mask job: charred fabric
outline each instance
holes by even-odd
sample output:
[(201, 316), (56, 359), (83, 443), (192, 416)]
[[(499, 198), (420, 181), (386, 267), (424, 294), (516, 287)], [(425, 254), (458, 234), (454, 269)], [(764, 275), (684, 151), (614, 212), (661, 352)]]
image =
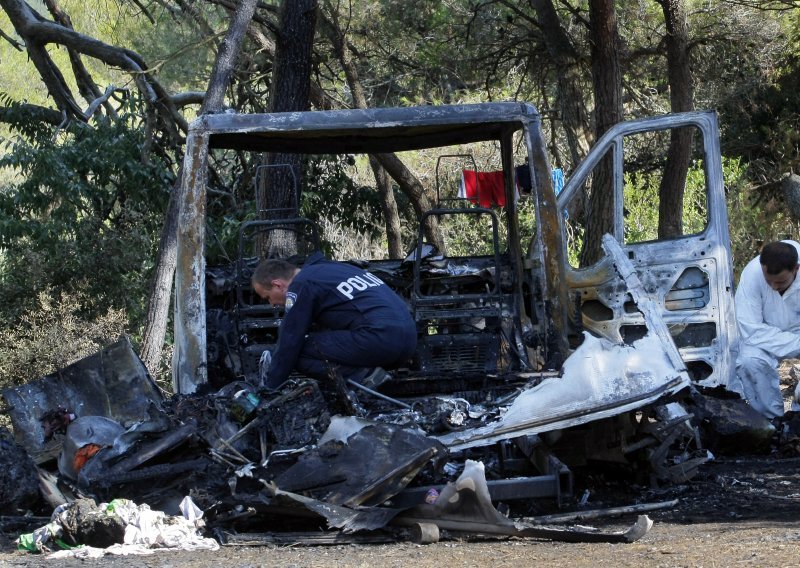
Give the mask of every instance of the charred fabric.
[[(192, 395), (163, 396), (126, 339), (53, 375), (4, 392), (19, 442), (38, 464), (50, 506), (86, 496), (102, 502), (124, 497), (171, 513), (187, 494), (205, 513), (207, 526), (221, 542), (233, 545), (287, 542), (369, 542), (407, 538), (427, 543), (449, 534), (517, 536), (560, 540), (630, 542), (645, 534), (651, 525), (646, 515), (622, 534), (540, 526), (535, 515), (546, 507), (573, 503), (573, 469), (619, 463), (655, 484), (687, 481), (709, 457), (692, 411), (709, 403), (690, 384), (673, 343), (659, 336), (660, 317), (642, 301), (640, 307), (652, 331), (629, 347), (587, 335), (559, 372), (528, 372), (502, 362), (509, 348), (501, 326), (487, 335), (485, 318), (473, 317), (469, 324), (423, 341), (415, 367), (398, 371), (379, 393), (345, 382), (333, 366), (326, 382), (295, 375), (276, 392), (259, 387), (257, 359), (270, 344), (281, 315), (270, 307), (239, 311), (224, 309), (247, 285), (248, 270), (239, 267), (210, 269), (210, 287), (209, 338), (211, 372), (220, 382)], [(456, 288), (494, 277), (480, 266), (461, 260), (457, 267), (432, 253), (420, 268)], [(408, 261), (371, 268), (400, 293), (414, 273)], [(765, 424), (757, 445), (770, 437), (770, 424)], [(58, 474), (47, 474), (56, 461)], [(479, 342), (469, 334), (482, 333)]]

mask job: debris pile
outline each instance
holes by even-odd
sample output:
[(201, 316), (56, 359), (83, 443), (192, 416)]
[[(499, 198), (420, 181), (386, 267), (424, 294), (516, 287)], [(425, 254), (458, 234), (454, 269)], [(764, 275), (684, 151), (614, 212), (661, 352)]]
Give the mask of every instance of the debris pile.
[[(428, 364), (419, 376), (397, 377), (373, 389), (343, 379), (336, 367), (329, 368), (329, 380), (319, 381), (296, 375), (275, 391), (262, 387), (242, 368), (233, 379), (203, 385), (194, 392), (165, 398), (126, 339), (55, 374), (3, 392), (14, 427), (16, 441), (34, 460), (24, 470), (37, 471), (45, 503), (59, 511), (47, 526), (57, 521), (75, 543), (128, 544), (130, 521), (93, 514), (99, 503), (136, 503), (167, 515), (181, 515), (188, 497), (203, 515), (203, 531), (228, 545), (292, 542), (357, 542), (406, 539), (429, 543), (453, 534), (529, 537), (568, 541), (633, 542), (648, 531), (651, 524), (646, 516), (622, 534), (541, 526), (542, 518), (530, 517), (532, 500), (547, 498), (556, 508), (573, 498), (573, 468), (623, 465), (652, 485), (686, 482), (713, 456), (702, 441), (702, 432), (722, 451), (746, 433), (758, 449), (776, 430), (737, 406), (742, 401), (710, 399), (695, 389), (667, 328), (619, 246), (609, 238), (604, 243), (646, 323), (646, 332), (628, 345), (587, 334), (558, 371), (502, 370), (448, 372)], [(458, 334), (443, 333), (429, 346), (443, 362), (454, 354), (441, 348)], [(23, 508), (24, 495), (7, 497), (10, 508)], [(279, 322), (271, 316), (256, 325), (272, 330)], [(79, 518), (102, 519), (88, 530)], [(263, 348), (252, 350), (252, 361), (260, 359)]]
[(5, 511), (23, 510), (39, 500), (39, 482), (34, 463), (23, 448), (15, 442), (10, 432), (4, 428), (0, 428), (0, 504)]
[[(399, 400), (375, 392), (349, 388), (335, 372), (327, 383), (304, 378), (291, 379), (278, 391), (261, 390), (245, 382), (233, 382), (216, 391), (163, 398), (126, 339), (54, 375), (4, 392), (19, 444), (2, 437), (3, 475), (14, 477), (2, 484), (5, 510), (29, 509), (41, 481), (45, 500), (55, 510), (49, 522), (20, 538), (20, 546), (33, 550), (52, 550), (58, 543), (116, 550), (134, 544), (141, 551), (154, 547), (209, 546), (208, 535), (225, 545), (344, 542), (382, 542), (404, 539), (430, 543), (454, 535), (515, 536), (574, 542), (633, 542), (648, 531), (652, 523), (643, 515), (629, 530), (618, 533), (541, 525), (585, 518), (578, 514), (527, 516), (530, 500), (543, 497), (556, 506), (573, 498), (573, 467), (626, 460), (631, 469), (645, 468), (654, 484), (687, 481), (710, 456), (700, 443), (701, 431), (721, 453), (745, 433), (753, 440), (752, 450), (759, 450), (776, 429), (736, 405), (742, 401), (711, 398), (692, 388), (635, 408), (633, 412), (608, 412), (608, 408), (630, 396), (645, 399), (667, 379), (679, 386), (667, 356), (651, 366), (659, 342), (649, 335), (633, 346), (617, 346), (590, 336), (567, 363), (561, 377), (531, 377), (496, 398), (452, 395)], [(132, 536), (131, 510), (185, 526), (183, 541)], [(626, 509), (629, 514), (662, 508), (668, 504), (640, 504)], [(620, 512), (618, 508), (582, 513), (595, 517)], [(38, 397), (50, 387), (60, 394), (57, 406), (52, 396)], [(590, 419), (576, 409), (602, 409)], [(90, 383), (71, 379), (80, 373), (94, 378)], [(634, 377), (621, 392), (619, 376)], [(110, 396), (124, 385), (126, 396)], [(587, 363), (603, 372), (587, 373)]]
[[(533, 377), (496, 399), (469, 400), (459, 396), (438, 396), (404, 402), (369, 391), (352, 391), (336, 373), (324, 385), (308, 378), (292, 379), (275, 393), (238, 381), (212, 392), (163, 398), (126, 340), (53, 375), (4, 392), (18, 439), (36, 460), (42, 481), (47, 481), (47, 503), (56, 508), (60, 529), (43, 529), (50, 539), (68, 533), (67, 544), (114, 545), (128, 542), (128, 525), (113, 516), (95, 514), (99, 503), (140, 503), (169, 515), (178, 515), (187, 495), (204, 512), (205, 530), (227, 544), (276, 542), (283, 534), (295, 541), (314, 541), (323, 523), (336, 533), (337, 543), (348, 537), (413, 538), (423, 543), (439, 539), (442, 533), (522, 536), (570, 541), (595, 540), (622, 542), (637, 539), (650, 528), (645, 517), (628, 532), (617, 534), (571, 529), (550, 529), (506, 517), (493, 503), (525, 502), (540, 496), (557, 502), (572, 496), (572, 473), (537, 435), (589, 422), (580, 416), (569, 419), (564, 405), (575, 405), (574, 389), (586, 390), (584, 400), (607, 408), (610, 382), (569, 371), (562, 377)], [(629, 366), (638, 360), (625, 350), (595, 339), (587, 342), (577, 360), (614, 361), (610, 366), (638, 377), (631, 388), (650, 388), (660, 376)], [(39, 535), (29, 543), (38, 548), (48, 541)], [(31, 460), (24, 471), (34, 476), (37, 469)], [(26, 497), (5, 500), (20, 508)], [(58, 477), (49, 472), (57, 464)]]
[(64, 549), (52, 556), (57, 557), (75, 556), (80, 557), (99, 557), (107, 554), (147, 554), (156, 549), (185, 550), (217, 550), (219, 546), (216, 540), (200, 536), (197, 529), (203, 526), (202, 514), (188, 496), (180, 504), (182, 516), (167, 516), (163, 512), (151, 510), (147, 504), (138, 505), (128, 499), (116, 499), (109, 503), (96, 504), (94, 500), (81, 498), (56, 508), (47, 524), (28, 534), (22, 534), (18, 540), (20, 548), (36, 552), (49, 552), (58, 548)]

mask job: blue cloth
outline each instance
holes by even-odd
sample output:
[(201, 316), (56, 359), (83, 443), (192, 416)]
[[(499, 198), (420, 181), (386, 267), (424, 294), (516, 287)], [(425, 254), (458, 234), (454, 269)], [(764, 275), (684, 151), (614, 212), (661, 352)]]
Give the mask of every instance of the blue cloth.
[(556, 195), (559, 195), (565, 184), (565, 179), (563, 171), (559, 168), (553, 168), (551, 172), (551, 177), (554, 189)]
[(288, 289), (285, 315), (281, 324), (278, 344), (268, 371), (268, 387), (275, 388), (285, 381), (294, 369), (313, 378), (327, 378), (329, 365), (336, 364), (344, 378), (350, 378), (364, 374), (365, 368), (379, 367), (390, 368), (402, 365), (413, 356), (417, 341), (416, 325), (405, 302), (380, 279), (366, 271), (347, 264), (325, 259), (321, 253), (314, 253), (295, 276)]

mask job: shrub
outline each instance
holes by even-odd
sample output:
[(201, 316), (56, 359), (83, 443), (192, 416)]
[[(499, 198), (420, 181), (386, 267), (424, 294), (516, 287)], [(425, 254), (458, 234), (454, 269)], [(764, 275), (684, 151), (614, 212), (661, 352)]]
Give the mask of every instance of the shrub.
[(36, 307), (24, 313), (15, 327), (0, 327), (0, 387), (15, 386), (51, 373), (98, 351), (117, 340), (126, 332), (128, 323), (125, 312), (110, 308), (105, 314), (87, 319), (79, 314), (86, 300), (79, 295), (60, 294), (49, 288), (36, 295)]

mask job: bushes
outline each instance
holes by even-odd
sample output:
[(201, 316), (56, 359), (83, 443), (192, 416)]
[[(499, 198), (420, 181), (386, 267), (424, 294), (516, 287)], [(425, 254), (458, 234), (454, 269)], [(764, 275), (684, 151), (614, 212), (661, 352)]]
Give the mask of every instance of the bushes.
[(87, 300), (79, 294), (60, 293), (52, 288), (37, 293), (34, 306), (21, 315), (13, 325), (0, 327), (0, 388), (17, 385), (50, 373), (98, 351), (116, 340), (127, 331), (128, 322), (124, 311), (112, 308), (97, 317), (84, 318), (80, 314)]
[(40, 123), (34, 128), (22, 113), (12, 125), (16, 136), (1, 142), (5, 152), (0, 158), (0, 170), (6, 174), (0, 183), (0, 380), (5, 383), (35, 378), (98, 350), (124, 332), (137, 333), (147, 309), (149, 281), (172, 178), (166, 165), (153, 155), (144, 156), (145, 136), (133, 102), (121, 110), (118, 120), (103, 118), (90, 126), (76, 127), (66, 133)]

